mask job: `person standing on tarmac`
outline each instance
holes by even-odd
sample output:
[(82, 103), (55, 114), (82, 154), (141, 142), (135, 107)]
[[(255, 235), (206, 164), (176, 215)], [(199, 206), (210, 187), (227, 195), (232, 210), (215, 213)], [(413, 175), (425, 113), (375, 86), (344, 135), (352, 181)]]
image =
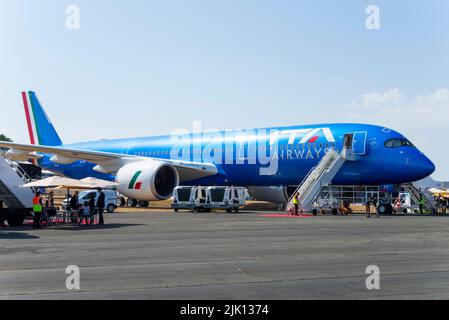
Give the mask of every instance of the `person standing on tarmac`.
[(366, 205), (366, 210), (367, 218), (370, 218), (371, 216), (371, 198), (367, 198)]
[(47, 208), (53, 208), (55, 207), (54, 198), (54, 193), (52, 190), (48, 195), (46, 205)]
[(99, 225), (104, 225), (104, 220), (103, 213), (105, 205), (105, 195), (101, 188), (98, 188), (97, 191), (99, 192), (99, 196), (97, 201), (97, 205), (99, 217)]
[(39, 192), (38, 191), (33, 199), (33, 215), (34, 213), (33, 222), (33, 228), (35, 229), (39, 229), (40, 227), (40, 221), (43, 209), (43, 202)]
[(91, 193), (89, 201), (89, 204), (90, 212), (93, 213), (95, 208), (95, 201), (96, 197), (95, 193)]
[(295, 210), (294, 213), (295, 216), (299, 216), (299, 193), (296, 193), (293, 198), (294, 210)]
[(378, 211), (377, 201), (374, 196), (371, 198), (371, 202), (374, 207), (374, 208), (376, 212), (376, 217), (379, 218), (380, 216), (379, 209)]
[(418, 203), (419, 205), (419, 211), (422, 216), (424, 208), (425, 202), (425, 201), (422, 195), (421, 195)]
[(73, 212), (73, 210), (77, 211), (79, 208), (78, 191), (74, 191), (76, 192), (70, 197), (69, 206), (70, 204), (70, 208)]

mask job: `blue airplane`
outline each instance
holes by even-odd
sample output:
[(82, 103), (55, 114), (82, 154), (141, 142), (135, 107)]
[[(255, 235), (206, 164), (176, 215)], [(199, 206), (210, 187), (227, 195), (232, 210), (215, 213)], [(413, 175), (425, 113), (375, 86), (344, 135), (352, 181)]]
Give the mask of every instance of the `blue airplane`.
[(349, 147), (358, 157), (358, 161), (346, 161), (331, 183), (338, 185), (385, 185), (406, 183), (420, 180), (435, 172), (435, 165), (403, 135), (389, 128), (366, 124), (326, 124), (265, 128), (248, 130), (199, 133), (194, 132), (153, 137), (94, 141), (72, 144), (63, 144), (58, 134), (34, 92), (21, 92), (31, 144), (24, 144), (1, 142), (0, 147), (8, 149), (5, 154), (9, 159), (22, 161), (31, 159), (44, 169), (76, 179), (94, 177), (117, 182), (119, 192), (133, 199), (148, 201), (168, 199), (177, 185), (228, 185), (261, 188), (267, 192), (258, 192), (260, 200), (272, 199), (273, 186), (283, 194), (287, 194), (284, 188), (297, 186), (318, 163), (330, 148), (341, 150)]

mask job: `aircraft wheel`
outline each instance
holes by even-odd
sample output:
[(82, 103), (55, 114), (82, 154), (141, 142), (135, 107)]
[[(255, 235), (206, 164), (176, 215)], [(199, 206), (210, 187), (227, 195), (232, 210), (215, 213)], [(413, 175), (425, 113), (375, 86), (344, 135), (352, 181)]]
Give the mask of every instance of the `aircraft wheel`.
[(127, 206), (130, 207), (136, 207), (137, 205), (137, 200), (129, 198), (128, 198), (127, 202)]
[(126, 201), (125, 201), (124, 197), (118, 197), (117, 200), (117, 207), (124, 207), (126, 205)]
[(317, 216), (318, 214), (318, 210), (317, 209), (313, 209), (313, 211), (312, 212), (314, 216)]
[(149, 205), (149, 201), (140, 201), (139, 203), (139, 207), (143, 208), (147, 208)]

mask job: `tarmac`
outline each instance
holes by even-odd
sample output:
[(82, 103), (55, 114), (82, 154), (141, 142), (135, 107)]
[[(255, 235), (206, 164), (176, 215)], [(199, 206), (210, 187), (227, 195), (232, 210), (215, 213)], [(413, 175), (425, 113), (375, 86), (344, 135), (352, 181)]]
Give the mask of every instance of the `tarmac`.
[[(231, 299), (257, 300), (266, 299), (449, 299), (449, 218), (409, 216), (372, 218), (368, 220), (364, 215), (285, 218), (254, 212), (237, 214), (215, 213), (179, 213), (141, 210), (134, 213), (106, 214), (106, 226), (63, 227), (35, 230), (25, 227), (0, 231), (0, 299), (66, 299), (70, 300), (85, 299)], [(66, 267), (74, 264), (80, 269), (80, 290), (67, 290), (66, 285)], [(380, 268), (380, 290), (368, 290), (366, 286), (368, 265)]]

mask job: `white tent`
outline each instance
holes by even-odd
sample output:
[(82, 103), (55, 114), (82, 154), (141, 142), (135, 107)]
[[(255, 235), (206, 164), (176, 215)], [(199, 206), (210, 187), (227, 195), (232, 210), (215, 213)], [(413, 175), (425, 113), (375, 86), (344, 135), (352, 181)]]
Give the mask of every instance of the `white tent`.
[(105, 180), (99, 179), (93, 177), (89, 177), (81, 180), (80, 181), (88, 183), (94, 186), (94, 188), (99, 188), (97, 187), (103, 188), (107, 188), (117, 186), (117, 183)]
[(95, 188), (95, 186), (87, 182), (58, 176), (55, 176), (40, 180), (29, 183), (22, 185), (22, 187), (27, 188), (34, 188), (32, 187), (39, 188), (39, 187), (46, 188), (54, 188), (58, 187), (62, 188), (75, 189), (77, 188), (82, 189), (88, 189)]
[(428, 191), (433, 194), (438, 194), (445, 195), (449, 194), (449, 190), (445, 189), (434, 188), (430, 188)]

